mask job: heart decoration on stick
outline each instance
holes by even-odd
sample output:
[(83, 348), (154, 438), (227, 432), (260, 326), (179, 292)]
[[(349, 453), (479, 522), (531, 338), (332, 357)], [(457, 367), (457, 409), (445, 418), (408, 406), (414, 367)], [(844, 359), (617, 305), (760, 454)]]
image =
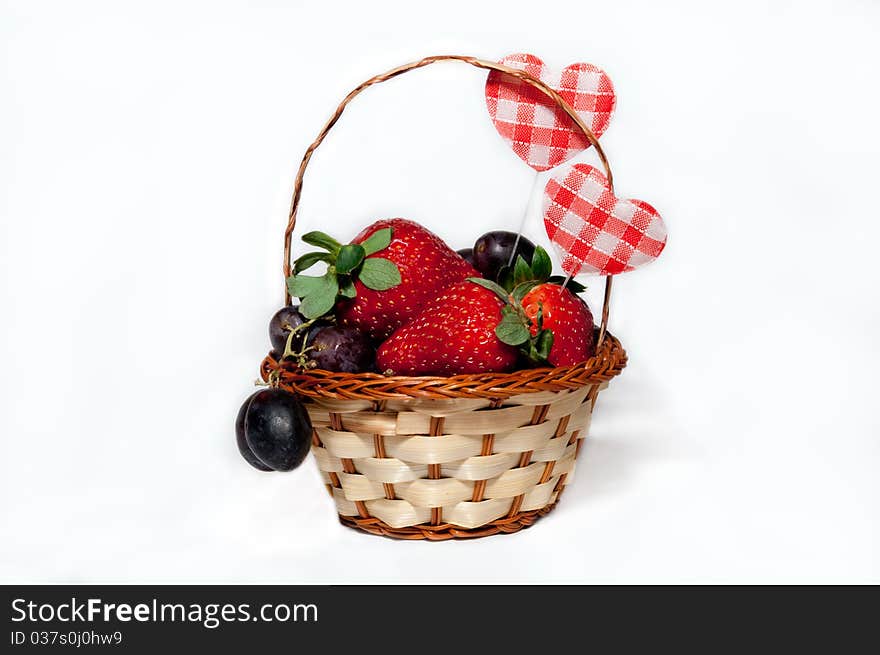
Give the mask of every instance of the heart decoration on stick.
[[(486, 82), (485, 93), (489, 114), (499, 134), (510, 144), (517, 155), (536, 171), (544, 171), (559, 165), (589, 147), (590, 143), (572, 119), (551, 99), (542, 92), (524, 81), (498, 71), (491, 71)], [(613, 85), (604, 71), (589, 63), (572, 64), (561, 71), (554, 71), (546, 67), (541, 59), (531, 54), (513, 54), (505, 57), (498, 63), (526, 72), (545, 83), (560, 95), (577, 113), (597, 138), (607, 129), (616, 101)]]
[(667, 236), (666, 227), (658, 212), (645, 201), (617, 198), (609, 187), (607, 179), (596, 167), (581, 163), (557, 171), (546, 184), (543, 202), (544, 223), (549, 239), (561, 253), (563, 270), (572, 277), (581, 272), (598, 275), (612, 275), (632, 270), (657, 258), (665, 247)]

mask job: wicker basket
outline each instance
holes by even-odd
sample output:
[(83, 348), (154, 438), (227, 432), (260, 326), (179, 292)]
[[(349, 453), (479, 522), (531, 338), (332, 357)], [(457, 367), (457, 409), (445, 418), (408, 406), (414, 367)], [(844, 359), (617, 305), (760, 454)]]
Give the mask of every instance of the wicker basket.
[[(414, 377), (340, 373), (301, 369), (268, 356), (261, 365), (262, 378), (298, 395), (306, 403), (314, 427), (312, 452), (343, 524), (374, 534), (407, 539), (441, 540), (517, 532), (554, 508), (564, 487), (571, 480), (582, 441), (587, 435), (591, 413), (599, 391), (626, 366), (626, 355), (618, 340), (606, 332), (611, 277), (607, 278), (596, 356), (577, 366), (446, 377)], [(573, 109), (552, 89), (526, 73), (491, 62), (464, 56), (435, 56), (402, 66), (367, 80), (346, 96), (304, 155), (298, 172), (284, 242), (284, 277), (291, 275), (291, 243), (305, 170), (312, 155), (352, 99), (369, 86), (438, 61), (458, 61), (518, 77), (550, 97), (572, 118), (595, 148), (611, 182), (611, 170), (599, 143)]]

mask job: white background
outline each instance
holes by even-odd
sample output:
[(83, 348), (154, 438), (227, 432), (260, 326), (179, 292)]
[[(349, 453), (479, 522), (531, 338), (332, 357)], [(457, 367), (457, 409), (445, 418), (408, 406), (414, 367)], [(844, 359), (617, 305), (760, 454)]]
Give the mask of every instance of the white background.
[[(591, 2), (415, 3), (187, 2), (3, 2), (0, 17), (0, 191), (2, 271), (0, 405), (2, 503), (0, 582), (713, 582), (880, 582), (880, 423), (877, 410), (878, 304), (880, 105), (876, 78), (880, 8), (876, 2), (676, 3)], [(533, 52), (558, 67), (583, 59), (605, 67), (617, 86), (619, 108), (603, 138), (621, 195), (646, 199), (662, 211), (670, 230), (669, 246), (659, 262), (616, 280), (611, 325), (631, 354), (629, 366), (600, 398), (575, 480), (555, 513), (515, 536), (460, 543), (403, 543), (342, 529), (311, 461), (292, 474), (259, 474), (238, 458), (232, 423), (267, 349), (266, 322), (282, 300), (281, 241), (295, 169), (304, 150), (344, 93), (368, 76), (428, 54), (461, 53), (496, 59), (516, 51)], [(421, 221), (461, 248), (485, 230), (518, 226), (534, 175), (496, 136), (481, 97), (485, 73), (460, 64), (442, 64), (391, 81), (360, 96), (315, 156), (306, 179), (301, 227), (320, 227), (348, 239), (374, 218), (401, 215)], [(538, 238), (541, 224), (534, 212), (527, 233)]]

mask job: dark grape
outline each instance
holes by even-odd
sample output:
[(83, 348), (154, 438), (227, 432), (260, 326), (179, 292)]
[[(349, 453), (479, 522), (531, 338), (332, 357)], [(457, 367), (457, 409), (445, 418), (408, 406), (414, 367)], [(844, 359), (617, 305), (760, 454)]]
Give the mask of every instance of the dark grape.
[(253, 467), (261, 471), (272, 471), (272, 469), (259, 460), (253, 452), (247, 442), (245, 432), (245, 418), (252, 399), (260, 392), (257, 392), (246, 399), (241, 407), (236, 418), (235, 423), (236, 442), (241, 456)]
[(305, 322), (305, 318), (298, 312), (298, 306), (285, 306), (275, 313), (269, 324), (269, 335), (273, 350), (279, 353), (279, 356), (284, 353), (289, 333), (293, 329)]
[(475, 266), (473, 254), (473, 248), (466, 248), (456, 251), (460, 256), (472, 266)]
[(277, 471), (289, 471), (297, 467), (304, 459), (309, 451), (312, 435), (312, 426), (306, 409), (293, 394), (278, 388), (269, 388), (258, 391), (251, 399), (245, 414), (245, 433), (247, 445), (260, 462)]
[(527, 263), (531, 262), (536, 245), (521, 235), (517, 244), (517, 233), (499, 230), (486, 233), (476, 240), (473, 250), (474, 267), (485, 277), (496, 281), (501, 268), (516, 260), (515, 255), (522, 255)]
[(333, 371), (354, 373), (373, 370), (375, 363), (375, 349), (369, 337), (354, 327), (332, 325), (328, 327), (323, 327), (310, 336), (309, 349), (306, 354), (316, 368)]
[(310, 326), (308, 327), (306, 336), (305, 345), (308, 346), (312, 345), (317, 334), (326, 328), (334, 326), (334, 324), (330, 321), (321, 319), (316, 321)]

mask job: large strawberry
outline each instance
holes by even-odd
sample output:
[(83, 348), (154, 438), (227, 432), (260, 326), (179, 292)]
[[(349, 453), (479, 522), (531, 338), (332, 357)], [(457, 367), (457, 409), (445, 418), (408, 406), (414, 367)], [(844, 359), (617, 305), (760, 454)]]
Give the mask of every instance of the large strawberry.
[[(316, 318), (329, 312), (336, 306), (336, 316), (340, 323), (356, 327), (378, 341), (386, 338), (398, 327), (407, 322), (423, 309), (425, 304), (453, 284), (479, 274), (459, 255), (434, 234), (415, 222), (400, 218), (377, 221), (366, 228), (349, 245), (343, 245), (328, 235), (318, 232), (311, 232), (303, 236), (303, 241), (323, 248), (326, 252), (308, 253), (297, 259), (293, 276), (288, 279), (290, 294), (302, 298), (301, 311), (308, 318)], [(320, 261), (329, 265), (324, 277), (302, 276), (301, 271)]]
[(423, 311), (407, 324), (399, 328), (380, 346), (377, 356), (378, 370), (391, 374), (406, 375), (448, 375), (507, 371), (513, 368), (518, 358), (518, 348), (502, 342), (496, 334), (496, 329), (502, 319), (503, 301), (492, 291), (470, 281), (464, 281), (450, 287), (426, 306)]

